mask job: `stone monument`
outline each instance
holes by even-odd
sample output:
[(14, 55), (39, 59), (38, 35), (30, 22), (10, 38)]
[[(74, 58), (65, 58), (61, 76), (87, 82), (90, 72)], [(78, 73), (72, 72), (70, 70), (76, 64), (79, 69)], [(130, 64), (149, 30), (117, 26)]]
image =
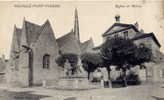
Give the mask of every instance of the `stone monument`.
[(78, 63), (77, 63), (75, 72), (73, 74), (73, 68), (70, 63), (68, 59), (67, 59), (64, 65), (64, 70), (63, 74), (64, 73), (63, 77), (61, 77), (58, 84), (59, 86), (59, 88), (70, 89), (81, 89), (88, 88), (88, 84), (90, 83), (88, 83), (87, 74), (85, 76), (84, 69), (83, 71), (82, 66), (81, 59), (78, 59)]
[(71, 77), (72, 75), (72, 68), (70, 63), (67, 59), (64, 65), (64, 77)]

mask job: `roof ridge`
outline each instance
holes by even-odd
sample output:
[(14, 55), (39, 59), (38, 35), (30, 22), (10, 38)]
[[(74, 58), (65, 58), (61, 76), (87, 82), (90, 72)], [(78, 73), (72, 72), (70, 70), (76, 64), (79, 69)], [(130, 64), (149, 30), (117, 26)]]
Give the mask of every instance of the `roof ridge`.
[(27, 40), (28, 45), (31, 45), (31, 43), (35, 42), (38, 36), (39, 36), (38, 31), (40, 30), (41, 26), (41, 25), (36, 24), (32, 22), (28, 21), (24, 19), (23, 24), (24, 22), (26, 33), (25, 32)]
[(136, 26), (132, 24), (120, 23), (114, 23), (113, 25), (104, 32), (102, 36), (108, 35), (107, 34), (113, 27), (118, 26), (124, 26), (122, 27), (126, 26), (124, 27), (126, 28), (120, 29), (116, 31), (111, 32), (111, 33), (115, 33), (115, 32), (123, 30), (127, 28), (133, 27), (136, 31), (140, 31), (135, 27)]
[(132, 25), (133, 24), (129, 24), (119, 23), (114, 23), (111, 27), (106, 30), (103, 34), (104, 35), (108, 32), (115, 26), (119, 26), (126, 25), (126, 27), (128, 27)]
[(152, 36), (152, 37), (160, 48), (161, 46), (161, 45), (157, 39), (153, 32), (151, 32), (149, 33), (143, 34), (139, 36), (133, 38), (130, 40), (137, 40), (141, 38), (146, 38), (150, 36)]
[(132, 25), (134, 24), (130, 24), (122, 23), (115, 23), (113, 24), (124, 25)]
[(90, 41), (90, 39), (87, 40), (83, 42), (82, 43), (82, 44)]
[(86, 43), (94, 41), (92, 39), (92, 38), (89, 39), (81, 43), (82, 45)]
[(70, 37), (73, 33), (74, 36), (72, 29), (71, 31), (66, 34), (65, 34), (62, 36), (56, 39), (56, 41), (58, 41), (64, 38), (65, 37), (69, 36), (70, 34)]

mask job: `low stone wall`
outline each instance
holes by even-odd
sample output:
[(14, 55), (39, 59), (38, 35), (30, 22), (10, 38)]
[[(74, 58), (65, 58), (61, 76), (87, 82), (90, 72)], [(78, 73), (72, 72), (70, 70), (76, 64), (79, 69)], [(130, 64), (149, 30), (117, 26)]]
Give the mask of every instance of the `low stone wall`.
[(63, 88), (68, 89), (73, 89), (84, 88), (88, 88), (89, 87), (89, 83), (87, 78), (61, 78), (60, 80), (59, 78), (58, 87), (58, 88), (62, 88), (65, 89)]

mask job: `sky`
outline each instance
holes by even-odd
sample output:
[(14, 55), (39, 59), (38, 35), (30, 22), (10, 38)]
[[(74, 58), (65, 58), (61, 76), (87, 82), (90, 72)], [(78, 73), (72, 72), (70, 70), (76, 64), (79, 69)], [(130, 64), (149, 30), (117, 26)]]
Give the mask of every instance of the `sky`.
[(10, 49), (11, 45), (14, 26), (15, 25), (21, 29), (23, 23), (23, 19), (24, 19), (33, 23), (42, 25), (48, 18), (50, 22), (54, 32), (55, 37), (58, 38), (66, 34), (71, 31), (74, 25), (74, 12), (76, 7), (78, 10), (79, 23), (80, 33), (80, 38), (82, 42), (92, 38), (96, 47), (103, 42), (102, 39), (102, 35), (109, 27), (115, 23), (115, 15), (121, 15), (120, 22), (122, 23), (133, 24), (137, 21), (139, 25), (139, 29), (143, 29), (145, 33), (153, 32), (161, 44), (161, 51), (164, 52), (164, 38), (163, 34), (164, 30), (164, 8), (162, 7), (163, 3), (159, 1), (138, 1), (134, 2), (130, 1), (117, 1), (112, 1), (72, 1), (66, 2), (67, 1), (50, 2), (38, 2), (40, 1), (34, 2), (4, 2), (0, 1), (0, 23), (1, 21), (0, 28), (0, 56), (4, 54), (9, 59)]

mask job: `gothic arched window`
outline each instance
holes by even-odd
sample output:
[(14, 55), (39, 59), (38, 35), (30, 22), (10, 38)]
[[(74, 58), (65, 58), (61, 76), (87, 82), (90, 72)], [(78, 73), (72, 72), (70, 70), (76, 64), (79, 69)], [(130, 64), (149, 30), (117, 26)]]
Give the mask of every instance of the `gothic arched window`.
[(50, 63), (50, 55), (49, 54), (45, 54), (43, 57), (43, 69), (49, 69)]

